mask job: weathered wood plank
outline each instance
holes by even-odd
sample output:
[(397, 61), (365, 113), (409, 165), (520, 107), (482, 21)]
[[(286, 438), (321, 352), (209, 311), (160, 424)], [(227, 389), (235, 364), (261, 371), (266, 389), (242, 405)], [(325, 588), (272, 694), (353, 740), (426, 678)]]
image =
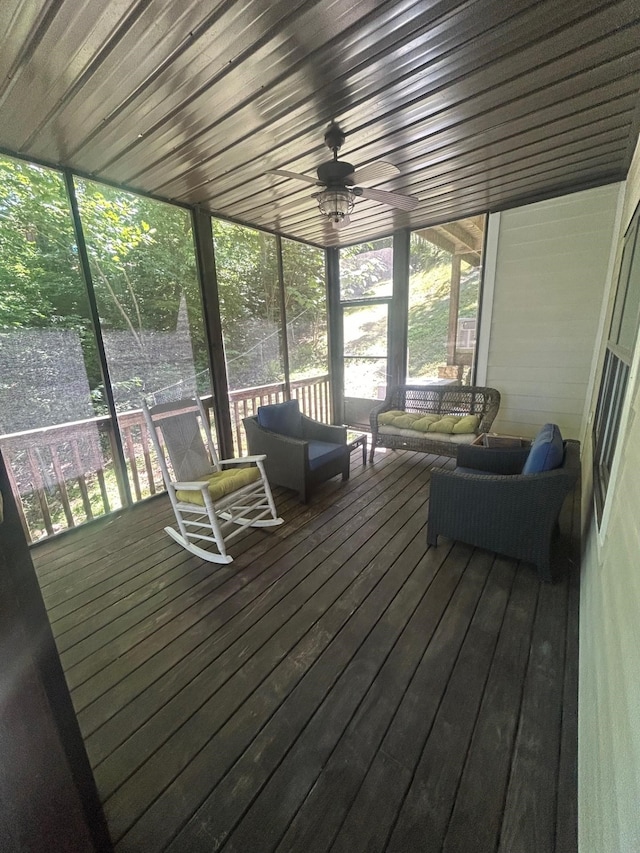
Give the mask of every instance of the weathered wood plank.
[(523, 683), (529, 655), (531, 633), (539, 588), (538, 578), (528, 565), (520, 565), (508, 604), (472, 738), (443, 846), (443, 853), (466, 853), (471, 850), (496, 850), (502, 819), (502, 812), (519, 714)]
[(514, 572), (514, 562), (497, 558), (494, 563), (469, 626), (414, 775), (413, 781), (402, 806), (387, 848), (390, 853), (412, 849), (421, 849), (425, 851), (441, 851), (454, 800), (470, 742), (512, 585)]
[[(258, 623), (259, 630), (250, 643), (243, 635), (224, 652), (224, 660), (218, 660), (214, 673), (206, 675), (211, 688), (221, 687), (180, 730), (178, 737), (179, 750), (174, 742), (152, 755), (150, 760), (126, 782), (106, 804), (114, 826), (130, 818), (142, 796), (146, 798), (145, 785), (140, 784), (141, 779), (150, 777), (157, 781), (162, 780), (168, 785), (188, 762), (186, 743), (196, 753), (207, 743), (220, 725), (225, 722), (231, 710), (235, 710), (285, 656), (290, 655), (297, 642), (312, 628), (322, 614), (354, 579), (384, 543), (389, 531), (380, 530), (373, 537), (370, 530), (361, 527), (352, 532), (351, 540), (344, 542), (342, 528), (324, 541), (320, 541), (302, 562), (319, 567), (311, 581), (314, 593), (307, 601), (304, 594), (291, 597), (289, 612), (283, 611), (287, 620), (283, 625), (280, 613), (273, 614)], [(179, 697), (179, 702), (186, 702), (186, 713), (193, 711), (193, 698), (187, 699), (184, 695)], [(146, 827), (148, 832), (158, 831), (160, 815)], [(356, 552), (357, 559), (349, 560), (353, 550), (352, 539), (359, 540), (360, 547)], [(131, 761), (132, 748), (130, 743), (125, 756)], [(394, 516), (393, 500), (386, 504)], [(164, 724), (160, 730), (164, 737)]]
[[(110, 766), (116, 763), (120, 754), (130, 764), (139, 739), (146, 750), (155, 730), (159, 743), (166, 738), (167, 727), (175, 723), (176, 702), (187, 717), (203, 702), (226, 671), (224, 664), (237, 668), (250, 654), (253, 647), (259, 647), (264, 637), (277, 630), (287, 617), (308, 600), (331, 575), (324, 570), (311, 575), (302, 573), (302, 569), (288, 574), (283, 583), (271, 584), (262, 595), (247, 602), (248, 606), (242, 607), (242, 596), (221, 607), (218, 622), (222, 628), (229, 613), (235, 616), (232, 624), (219, 632), (215, 631), (216, 622), (210, 623), (210, 635), (185, 656), (178, 671), (168, 670), (165, 677), (157, 678), (134, 705), (125, 707), (117, 719), (111, 720), (88, 741), (90, 754), (93, 758), (111, 742), (111, 747), (106, 753), (112, 752), (107, 761), (97, 772), (105, 784)], [(123, 731), (129, 734), (155, 715), (154, 720), (119, 750), (113, 751), (116, 746), (124, 740)], [(277, 603), (283, 604), (278, 608), (276, 621), (269, 614)], [(265, 634), (257, 630), (259, 621), (264, 627)], [(333, 571), (341, 565), (333, 559)], [(175, 698), (170, 707), (162, 707)], [(240, 646), (240, 653), (233, 645)]]
[[(241, 557), (237, 563), (238, 571), (229, 578), (216, 604), (218, 608), (215, 623), (209, 616), (206, 622), (195, 625), (192, 631), (204, 631), (203, 636), (198, 641), (188, 631), (183, 634), (177, 645), (170, 644), (162, 656), (154, 656), (112, 687), (103, 701), (95, 702), (80, 713), (79, 718), (86, 735), (105, 725), (99, 734), (88, 738), (87, 745), (96, 762), (111, 751), (148, 718), (169, 698), (160, 692), (168, 687), (170, 697), (212, 661), (210, 647), (204, 645), (225, 622), (235, 617), (233, 628), (236, 638), (246, 626), (246, 614), (257, 620), (256, 598), (269, 589), (283, 597), (287, 590), (282, 579), (295, 564), (295, 554), (292, 560), (288, 557), (289, 551), (307, 541), (303, 532), (292, 530), (290, 536), (275, 547), (267, 539), (260, 553), (254, 550), (246, 555), (246, 565)], [(155, 695), (146, 695), (132, 705), (131, 700), (151, 684), (154, 684)], [(174, 665), (189, 653), (193, 653), (192, 664), (175, 669)], [(239, 572), (244, 565), (249, 566), (262, 560), (260, 567), (265, 570), (260, 574), (255, 566), (246, 575)], [(306, 529), (309, 536), (313, 532), (317, 518)], [(226, 642), (230, 645), (234, 638), (227, 631)], [(332, 513), (325, 517), (325, 523), (333, 517)]]
[(560, 584), (541, 584), (533, 631), (528, 669), (525, 681), (521, 710), (504, 810), (504, 817), (500, 837), (501, 849), (530, 853), (555, 850), (557, 780), (560, 746), (565, 646), (567, 595), (568, 584), (566, 576)]
[[(95, 686), (98, 682), (104, 691), (114, 685), (190, 627), (201, 622), (220, 602), (214, 596), (195, 596), (181, 607), (179, 602), (171, 602), (155, 617), (152, 631), (146, 625), (141, 625), (103, 645), (97, 652), (66, 671), (76, 708), (86, 708), (86, 698), (97, 696)], [(309, 549), (328, 540), (337, 547), (362, 525), (363, 520), (382, 510), (392, 486), (378, 485), (378, 497), (368, 498), (376, 494), (374, 490), (365, 490), (365, 494), (353, 503), (358, 512), (356, 516), (347, 520), (337, 511), (333, 514), (329, 526), (311, 532), (302, 530), (290, 540), (284, 540), (268, 550), (264, 560), (254, 563), (255, 554), (248, 553), (246, 568), (241, 561), (222, 567), (211, 582), (214, 587), (220, 578), (225, 578), (225, 593), (227, 597), (251, 581), (250, 594), (258, 574), (265, 575), (260, 582), (269, 586), (290, 569), (296, 566)], [(396, 489), (402, 490), (402, 483), (396, 471)], [(273, 567), (271, 573), (265, 574), (267, 567)], [(279, 558), (288, 553), (287, 561)], [(157, 628), (165, 625), (166, 629), (161, 632)], [(291, 540), (297, 543), (291, 551)]]
[(574, 493), (570, 530), (571, 537), (567, 555), (566, 569), (569, 573), (564, 683), (562, 701), (562, 722), (559, 767), (556, 830), (556, 853), (578, 853), (578, 817), (576, 792), (578, 784), (577, 750), (578, 734), (578, 673), (579, 651), (579, 608), (580, 592), (579, 588), (580, 534), (580, 503), (577, 493)]
[(554, 561), (558, 584), (541, 584), (532, 566), (444, 540), (437, 549), (425, 547), (431, 467), (454, 465), (453, 459), (394, 451), (379, 456), (373, 466), (354, 464), (351, 481), (324, 484), (304, 506), (283, 490), (276, 496), (286, 523), (273, 531), (249, 532), (235, 543), (233, 564), (211, 569), (167, 539), (161, 528), (173, 518), (163, 496), (64, 536), (32, 551), (40, 571), (81, 726), (118, 853), (246, 851), (373, 853), (396, 850), (495, 853), (495, 849), (576, 853), (576, 715), (579, 498), (564, 505)]
[[(493, 562), (493, 556), (485, 553), (474, 554), (473, 549), (457, 544), (453, 551), (457, 556), (459, 583), (448, 591), (450, 598), (433, 634), (427, 641), (424, 653), (369, 771), (361, 791), (349, 813), (332, 849), (339, 850), (384, 851), (407, 790), (403, 785), (411, 782), (423, 748), (438, 710), (441, 700)], [(372, 789), (371, 779), (375, 779), (387, 802), (388, 808), (377, 811), (377, 798), (368, 796)], [(397, 765), (404, 769), (401, 775), (396, 774)]]
[[(442, 564), (442, 548), (428, 550), (419, 568), (429, 569), (426, 579), (429, 583), (413, 612), (407, 607), (407, 624), (361, 703), (318, 779), (276, 849), (281, 852), (298, 850), (315, 851), (326, 850), (341, 826), (352, 802), (359, 790), (424, 652), (424, 648), (437, 625), (460, 578), (462, 567), (457, 554), (449, 554)], [(340, 788), (342, 795), (338, 801), (335, 796), (336, 787)]]
[[(407, 531), (385, 545), (354, 582), (301, 641), (275, 672), (273, 678), (251, 699), (252, 715), (245, 709), (232, 721), (230, 728), (240, 743), (251, 744), (208, 799), (203, 809), (209, 829), (222, 840), (234, 823), (233, 816), (241, 816), (261, 786), (269, 777), (300, 732), (319, 711), (343, 670), (353, 673), (353, 662), (364, 639), (376, 626), (395, 595), (402, 596), (404, 582), (412, 573), (424, 550), (416, 548), (401, 561), (397, 559), (407, 541), (416, 540), (415, 531), (424, 523), (414, 515), (407, 523)], [(254, 716), (264, 720), (264, 709), (269, 710), (274, 692), (287, 694), (293, 685), (293, 690), (257, 737), (250, 743), (251, 731), (255, 729)], [(156, 835), (159, 813), (145, 827)], [(347, 694), (351, 687), (357, 693), (354, 678), (347, 677)], [(179, 786), (170, 793), (179, 802)], [(341, 702), (324, 704), (335, 711)], [(354, 562), (370, 559), (365, 556), (354, 555)], [(211, 755), (218, 751), (217, 743), (211, 743)], [(199, 787), (196, 776), (189, 772), (190, 779)], [(185, 842), (178, 839), (175, 843), (178, 850)], [(222, 814), (226, 828), (220, 833)]]

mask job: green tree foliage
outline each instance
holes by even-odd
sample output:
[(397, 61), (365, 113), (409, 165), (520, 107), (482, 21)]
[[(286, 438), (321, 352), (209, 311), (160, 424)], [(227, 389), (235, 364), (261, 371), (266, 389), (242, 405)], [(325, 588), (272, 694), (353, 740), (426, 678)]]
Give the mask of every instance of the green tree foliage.
[(128, 329), (134, 336), (144, 330), (170, 331), (175, 328), (181, 299), (184, 294), (191, 310), (201, 311), (189, 214), (184, 209), (116, 189), (79, 179), (77, 186), (79, 204), (96, 293), (98, 297), (101, 321), (105, 328)]
[[(154, 353), (147, 352), (150, 333), (175, 331), (181, 305), (186, 305), (195, 371), (205, 372), (208, 364), (189, 215), (187, 210), (88, 181), (77, 180), (76, 189), (103, 331), (128, 331), (141, 365), (154, 361)], [(0, 328), (70, 328), (80, 335), (87, 376), (98, 411), (104, 410), (102, 383), (88, 297), (80, 267), (64, 180), (59, 172), (8, 158), (0, 159)], [(142, 381), (134, 374), (126, 380), (132, 388)]]
[(62, 177), (58, 172), (0, 156), (0, 328), (49, 327), (54, 324), (67, 328), (85, 330), (90, 314), (79, 267), (69, 208)]
[(328, 367), (327, 319), (324, 251), (289, 240), (283, 240), (283, 267), (289, 351), (290, 371), (292, 378), (326, 373)]
[(393, 237), (355, 245), (340, 249), (340, 279), (341, 299), (347, 300), (379, 295), (376, 291), (378, 286), (382, 283), (390, 283), (392, 279), (392, 257)]
[(278, 291), (278, 279), (275, 237), (256, 230), (216, 219), (212, 220), (219, 298), (230, 387), (234, 389), (281, 380), (283, 375), (279, 335), (280, 323), (280, 309)]
[(79, 337), (89, 383), (93, 388), (100, 383), (101, 377), (92, 325), (90, 308), (78, 258), (69, 205), (62, 175), (57, 171), (0, 156), (0, 330), (25, 328), (73, 330)]
[[(242, 226), (214, 219), (213, 228), (219, 296), (230, 385), (235, 389), (260, 385), (283, 380), (282, 337), (283, 324), (280, 302), (276, 238), (272, 235)], [(290, 350), (291, 370), (302, 373), (321, 364), (320, 372), (326, 371), (326, 302), (324, 276), (324, 258), (321, 251), (289, 240), (283, 240), (283, 259), (287, 323), (295, 324), (296, 346)]]
[[(437, 376), (438, 366), (446, 364), (451, 280), (450, 255), (442, 251), (442, 258), (435, 263), (427, 263), (427, 270), (420, 270), (418, 261), (410, 279), (410, 293), (408, 339), (408, 370), (410, 377)], [(459, 317), (474, 318), (477, 314), (480, 268), (463, 265), (460, 284)]]
[(410, 273), (425, 273), (439, 266), (445, 265), (450, 263), (450, 254), (416, 232), (412, 232), (410, 240)]
[[(140, 363), (140, 372), (148, 374), (151, 369), (158, 376), (158, 352), (151, 344), (153, 332), (175, 332), (181, 304), (186, 303), (193, 364), (197, 374), (205, 374), (208, 364), (207, 353), (189, 212), (182, 208), (85, 180), (76, 180), (76, 188), (101, 323), (104, 331), (124, 331), (128, 333)], [(120, 381), (120, 397), (127, 396), (127, 386), (134, 404), (138, 396), (136, 389), (145, 386), (139, 377), (131, 376)], [(176, 381), (176, 367), (167, 363), (164, 380), (160, 375), (154, 384), (162, 386)], [(166, 352), (167, 362), (171, 362), (171, 352)]]
[[(181, 307), (186, 304), (195, 371), (206, 372), (208, 360), (189, 214), (186, 210), (88, 180), (76, 178), (75, 185), (101, 324), (104, 332), (127, 332), (142, 366), (154, 358), (149, 350), (149, 333), (175, 331)], [(53, 325), (78, 332), (81, 337), (89, 383), (97, 401), (103, 394), (88, 298), (80, 267), (64, 181), (60, 172), (7, 158), (0, 160), (0, 328), (49, 328)], [(218, 220), (213, 221), (220, 301), (228, 363), (236, 388), (283, 378), (281, 344), (282, 324), (275, 236)], [(326, 304), (323, 251), (284, 239), (285, 308), (294, 333), (293, 371), (326, 370)], [(141, 381), (133, 375), (126, 380), (134, 386)]]

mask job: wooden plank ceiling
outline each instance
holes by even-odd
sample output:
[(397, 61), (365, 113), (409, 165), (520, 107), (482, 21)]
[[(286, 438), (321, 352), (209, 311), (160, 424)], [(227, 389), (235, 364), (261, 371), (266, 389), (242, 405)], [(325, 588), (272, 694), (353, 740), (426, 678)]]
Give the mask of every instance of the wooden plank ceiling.
[[(387, 0), (208, 0), (4, 0), (0, 6), (0, 146), (6, 151), (73, 168), (83, 173), (321, 245), (347, 244), (385, 235), (400, 227), (424, 227), (622, 179), (626, 176), (638, 131), (640, 74), (640, 13), (637, 0), (604, 3), (598, 0)], [(325, 128), (335, 118), (348, 134), (339, 157), (359, 167), (383, 158), (401, 169), (400, 176), (375, 187), (417, 195), (421, 202), (410, 214), (374, 201), (357, 200), (350, 225), (337, 232), (318, 212), (311, 184), (264, 173), (275, 168), (313, 175), (317, 166), (331, 156), (323, 141)]]

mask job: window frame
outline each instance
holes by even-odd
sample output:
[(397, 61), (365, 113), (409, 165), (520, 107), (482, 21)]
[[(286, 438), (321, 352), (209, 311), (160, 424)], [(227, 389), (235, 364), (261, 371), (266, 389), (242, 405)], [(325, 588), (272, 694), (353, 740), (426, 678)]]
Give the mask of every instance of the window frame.
[[(636, 208), (625, 232), (614, 299), (600, 378), (600, 384), (592, 429), (593, 465), (593, 495), (597, 525), (601, 529), (615, 461), (619, 435), (629, 388), (633, 383), (632, 370), (640, 323), (640, 301), (630, 288), (633, 273), (640, 274), (640, 203)], [(630, 318), (633, 330), (627, 346), (620, 345), (620, 335), (629, 311), (636, 314)], [(632, 302), (628, 298), (630, 294), (635, 297)]]

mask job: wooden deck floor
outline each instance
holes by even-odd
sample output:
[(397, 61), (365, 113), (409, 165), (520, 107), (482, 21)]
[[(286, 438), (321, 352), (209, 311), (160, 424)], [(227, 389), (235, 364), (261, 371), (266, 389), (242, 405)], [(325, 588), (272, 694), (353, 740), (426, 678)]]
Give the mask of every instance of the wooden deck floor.
[(233, 547), (234, 563), (218, 568), (187, 555), (161, 531), (171, 512), (164, 497), (35, 548), (33, 557), (117, 853), (136, 851), (278, 853), (348, 852), (571, 853), (576, 850), (577, 636), (578, 576), (576, 561), (577, 497), (567, 501), (561, 522), (565, 535), (557, 556), (564, 578), (554, 585), (539, 584), (533, 567), (441, 539), (438, 549), (425, 547), (430, 469), (452, 460), (408, 452), (387, 452), (365, 467), (356, 451), (349, 483), (328, 482), (304, 508), (280, 492), (276, 500), (285, 525), (249, 534)]

